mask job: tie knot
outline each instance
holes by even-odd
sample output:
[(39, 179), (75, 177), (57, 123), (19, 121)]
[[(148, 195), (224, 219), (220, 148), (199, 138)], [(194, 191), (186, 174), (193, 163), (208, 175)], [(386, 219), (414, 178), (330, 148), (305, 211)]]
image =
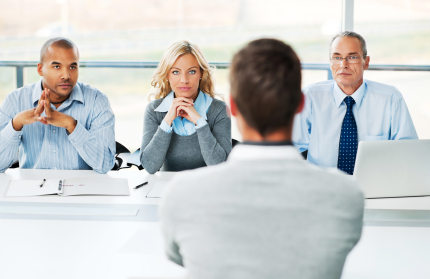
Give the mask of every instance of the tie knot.
[(352, 108), (352, 107), (355, 102), (355, 100), (350, 96), (349, 96), (344, 99), (344, 100), (348, 108)]

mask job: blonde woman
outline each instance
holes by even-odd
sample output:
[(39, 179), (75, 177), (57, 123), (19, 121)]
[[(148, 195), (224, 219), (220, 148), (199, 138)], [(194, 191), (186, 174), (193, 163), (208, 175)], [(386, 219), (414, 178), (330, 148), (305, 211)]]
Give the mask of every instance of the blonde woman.
[(140, 154), (140, 159), (143, 167), (152, 174), (161, 169), (165, 171), (179, 171), (217, 164), (225, 161), (232, 148), (231, 139), (231, 121), (229, 117), (228, 108), (224, 102), (215, 98), (212, 70), (199, 47), (186, 41), (179, 41), (170, 46), (163, 56), (153, 76), (151, 84), (157, 91), (155, 95), (155, 100), (149, 103), (145, 111), (143, 136)]

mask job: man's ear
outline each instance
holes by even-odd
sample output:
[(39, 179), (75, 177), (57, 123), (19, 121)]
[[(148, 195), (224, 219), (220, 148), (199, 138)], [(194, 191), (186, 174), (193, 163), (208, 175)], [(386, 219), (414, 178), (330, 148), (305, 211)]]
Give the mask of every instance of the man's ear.
[(296, 113), (296, 114), (302, 112), (303, 108), (304, 110), (305, 101), (305, 97), (303, 93), (301, 91), (301, 100), (297, 108)]
[(365, 69), (366, 71), (369, 67), (370, 58), (368, 55), (365, 59), (364, 71)]
[(40, 76), (44, 76), (43, 75), (42, 69), (43, 65), (42, 63), (38, 63), (37, 66), (37, 71)]
[(237, 109), (237, 107), (235, 101), (233, 99), (232, 95), (230, 95), (230, 104), (231, 114), (236, 117), (238, 112)]

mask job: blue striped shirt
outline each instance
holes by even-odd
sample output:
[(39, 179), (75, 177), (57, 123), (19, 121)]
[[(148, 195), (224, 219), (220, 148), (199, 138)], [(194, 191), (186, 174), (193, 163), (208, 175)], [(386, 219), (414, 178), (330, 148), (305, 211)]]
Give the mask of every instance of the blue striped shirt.
[[(95, 88), (78, 82), (73, 89), (68, 99), (57, 108), (51, 104), (52, 109), (57, 110), (72, 117), (78, 122), (74, 132), (69, 135), (64, 128), (43, 124), (39, 122), (24, 126), (21, 131), (15, 131), (12, 125), (12, 120), (15, 115), (23, 111), (35, 108), (42, 93), (42, 79), (38, 82), (15, 90), (6, 97), (0, 108), (0, 172), (4, 172), (19, 155), (19, 163), (21, 168), (47, 169), (80, 170), (92, 169), (99, 173), (105, 173), (113, 168), (114, 163), (115, 145), (114, 125), (115, 119), (107, 97)], [(44, 111), (42, 116), (46, 115)]]

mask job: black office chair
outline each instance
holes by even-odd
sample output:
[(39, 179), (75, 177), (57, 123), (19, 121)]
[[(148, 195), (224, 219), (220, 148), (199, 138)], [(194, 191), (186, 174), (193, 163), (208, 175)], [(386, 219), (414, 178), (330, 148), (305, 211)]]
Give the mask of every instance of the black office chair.
[(304, 151), (300, 154), (305, 158), (303, 159), (307, 160), (307, 158), (308, 150)]
[(17, 160), (13, 162), (13, 163), (9, 168), (13, 169), (14, 168), (19, 168), (19, 161)]
[(238, 140), (234, 139), (232, 139), (232, 148), (234, 148), (237, 144), (241, 144), (240, 143)]
[(128, 168), (132, 167), (127, 165), (124, 161), (128, 160), (127, 159), (131, 154), (131, 152), (123, 145), (118, 142), (116, 142), (116, 146), (115, 163), (113, 168), (112, 169), (113, 171), (117, 171), (121, 169)]

